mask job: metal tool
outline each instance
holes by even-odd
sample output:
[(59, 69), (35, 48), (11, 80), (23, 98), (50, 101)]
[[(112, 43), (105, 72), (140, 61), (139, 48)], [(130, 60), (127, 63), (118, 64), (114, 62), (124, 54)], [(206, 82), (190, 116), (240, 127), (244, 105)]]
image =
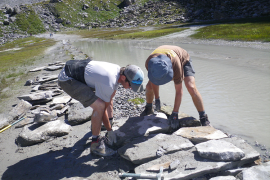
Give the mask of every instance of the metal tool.
[(23, 117), (21, 118), (10, 125), (7, 126), (1, 129), (0, 128), (0, 133), (6, 130), (12, 126), (23, 120), (25, 117)]
[(141, 179), (152, 179), (163, 180), (164, 178), (163, 172), (163, 168), (161, 165), (160, 170), (161, 171), (157, 174), (144, 174), (128, 173), (119, 173), (119, 177), (121, 178), (122, 177), (133, 177)]

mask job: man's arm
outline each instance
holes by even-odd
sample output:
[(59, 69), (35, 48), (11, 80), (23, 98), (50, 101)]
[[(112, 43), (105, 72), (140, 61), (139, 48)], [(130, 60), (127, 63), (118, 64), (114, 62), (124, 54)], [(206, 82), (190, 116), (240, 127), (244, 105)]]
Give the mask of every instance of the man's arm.
[(175, 100), (174, 105), (173, 112), (178, 112), (179, 110), (182, 99), (183, 93), (182, 82), (179, 84), (175, 84), (175, 91), (176, 89), (175, 96)]
[(105, 109), (102, 119), (104, 125), (107, 130), (107, 131), (111, 131), (112, 130), (111, 127), (109, 120), (109, 116), (108, 113), (112, 113), (109, 115), (112, 115), (113, 107), (113, 97), (115, 96), (116, 92), (115, 90), (111, 96), (110, 102), (105, 102)]

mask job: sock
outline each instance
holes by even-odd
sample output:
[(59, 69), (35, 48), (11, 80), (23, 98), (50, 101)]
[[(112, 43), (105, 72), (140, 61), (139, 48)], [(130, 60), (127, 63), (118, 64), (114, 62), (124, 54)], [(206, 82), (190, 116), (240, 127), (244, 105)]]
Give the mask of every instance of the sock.
[(110, 121), (114, 119), (113, 118), (109, 118)]
[(204, 116), (205, 115), (205, 111), (203, 111), (199, 112), (199, 114), (200, 118)]
[(152, 108), (152, 103), (148, 103), (147, 102), (146, 107), (148, 107)]
[(154, 100), (160, 100), (160, 97), (159, 97)]
[(92, 138), (92, 142), (94, 142), (98, 141), (99, 136), (94, 136), (93, 134)]

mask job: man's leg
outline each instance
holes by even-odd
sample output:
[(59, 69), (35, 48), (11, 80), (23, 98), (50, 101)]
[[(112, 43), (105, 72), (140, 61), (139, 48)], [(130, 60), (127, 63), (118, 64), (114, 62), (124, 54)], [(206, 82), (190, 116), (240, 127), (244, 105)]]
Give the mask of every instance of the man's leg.
[(203, 102), (201, 95), (196, 87), (195, 82), (195, 78), (192, 76), (188, 76), (184, 78), (185, 85), (188, 91), (192, 98), (193, 102), (195, 106), (198, 111), (199, 112), (204, 111), (204, 107)]
[(154, 84), (149, 81), (148, 82), (146, 86), (146, 101), (147, 105), (146, 103), (145, 110), (139, 115), (142, 116), (147, 116), (145, 115), (153, 114), (154, 113), (152, 105), (154, 97), (159, 97), (159, 86), (154, 85)]
[(209, 126), (210, 124), (207, 114), (205, 114), (205, 111), (203, 103), (202, 97), (197, 88), (195, 82), (195, 78), (192, 76), (188, 76), (184, 78), (185, 85), (188, 91), (192, 98), (194, 104), (198, 112), (199, 112), (201, 124), (204, 126)]

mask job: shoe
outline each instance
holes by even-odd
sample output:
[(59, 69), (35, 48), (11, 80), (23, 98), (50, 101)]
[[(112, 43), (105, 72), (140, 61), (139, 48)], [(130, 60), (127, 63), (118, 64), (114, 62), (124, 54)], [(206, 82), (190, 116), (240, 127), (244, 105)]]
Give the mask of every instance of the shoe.
[(210, 124), (210, 120), (209, 122), (208, 117), (206, 113), (204, 116), (200, 118), (201, 125), (204, 126), (212, 126)]
[(154, 114), (153, 108), (152, 107), (148, 107), (146, 106), (144, 111), (139, 115), (142, 116), (146, 116), (152, 114)]
[[(109, 120), (111, 127), (113, 126), (114, 122), (113, 118), (112, 120)], [(106, 128), (102, 122), (101, 130), (106, 130)]]
[(110, 156), (116, 153), (117, 152), (107, 146), (104, 141), (105, 141), (105, 137), (101, 137), (103, 138), (100, 138), (96, 141), (92, 142), (91, 145), (90, 150), (91, 148), (91, 153), (101, 156)]
[(161, 107), (161, 104), (160, 99), (156, 99), (155, 102), (155, 109), (156, 111), (160, 111)]

